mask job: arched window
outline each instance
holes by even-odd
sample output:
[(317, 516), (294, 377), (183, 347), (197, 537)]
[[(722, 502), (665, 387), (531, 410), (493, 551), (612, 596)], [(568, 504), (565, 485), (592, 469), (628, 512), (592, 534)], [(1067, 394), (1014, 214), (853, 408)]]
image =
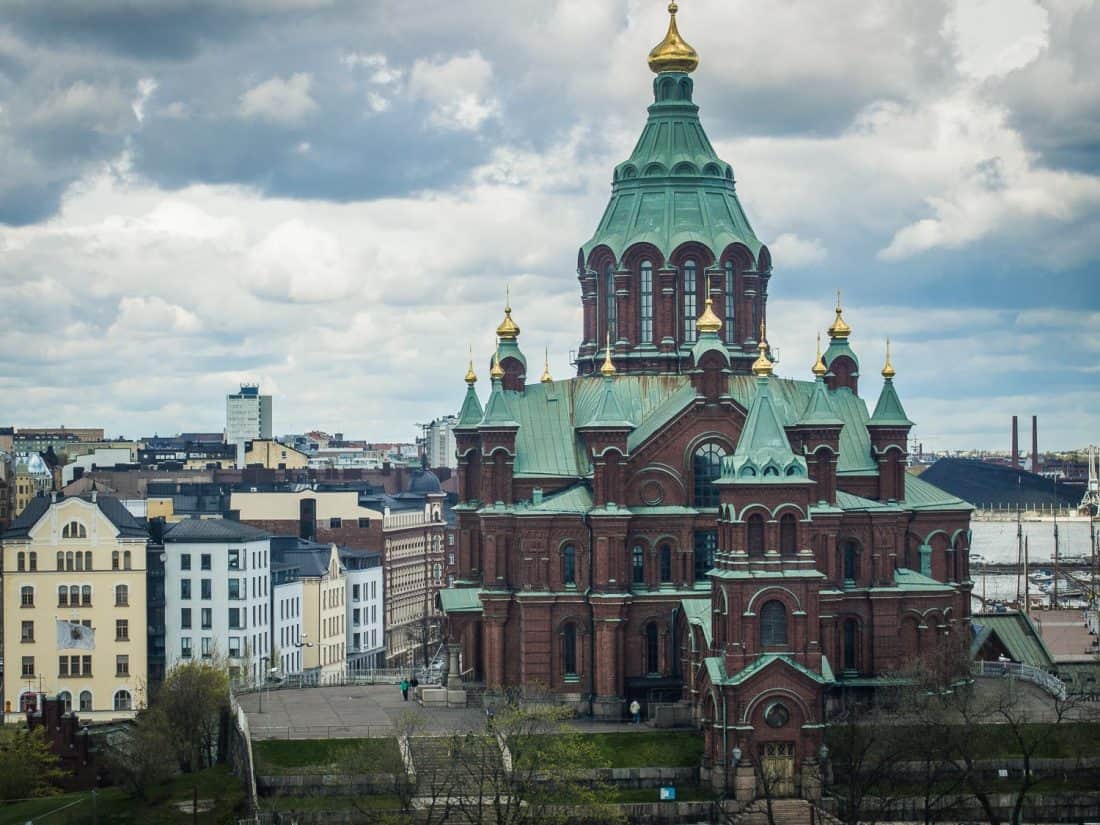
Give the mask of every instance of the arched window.
[(65, 607), (63, 606), (68, 606), (68, 587), (64, 585), (58, 586), (58, 606)]
[(132, 569), (132, 555), (131, 551), (127, 550), (123, 552), (123, 569), (128, 570)]
[(92, 692), (85, 690), (79, 694), (79, 710), (83, 712), (88, 712), (92, 711)]
[(74, 570), (74, 551), (66, 551), (65, 558), (66, 570), (70, 571)]
[(667, 583), (672, 581), (672, 568), (671, 547), (667, 544), (662, 544), (659, 549), (659, 566), (660, 582)]
[(21, 551), (17, 553), (17, 571), (25, 571), (25, 553)]
[(32, 586), (22, 586), (20, 590), (20, 601), (21, 607), (34, 607), (34, 591)]
[(62, 532), (62, 538), (87, 538), (87, 532), (84, 525), (76, 521), (72, 521), (65, 525)]
[(708, 443), (699, 447), (695, 452), (693, 459), (694, 493), (693, 502), (695, 507), (718, 507), (720, 500), (720, 490), (714, 483), (721, 475), (721, 460), (727, 454), (725, 449), (716, 443)]
[(128, 585), (120, 584), (115, 587), (116, 606), (128, 606)]
[(618, 335), (617, 324), (617, 306), (615, 293), (614, 276), (614, 269), (612, 264), (608, 263), (605, 267), (604, 279), (606, 308), (605, 313), (608, 334), (613, 342)]
[(725, 318), (724, 323), (725, 333), (725, 340), (730, 343), (736, 342), (735, 319), (736, 288), (735, 269), (732, 261), (727, 261), (725, 265)]
[(63, 714), (70, 714), (72, 711), (72, 694), (68, 691), (60, 691), (57, 697), (61, 705)]
[(577, 637), (575, 624), (571, 622), (564, 626), (562, 634), (562, 670), (564, 676), (576, 676), (577, 672)]
[(115, 693), (114, 700), (114, 711), (127, 711), (132, 709), (132, 701), (131, 694), (125, 690), (120, 690)]
[(90, 585), (83, 585), (81, 589), (81, 606), (90, 606), (91, 604), (92, 589)]
[(772, 646), (781, 646), (787, 644), (787, 616), (785, 606), (779, 600), (771, 600), (764, 604), (760, 612), (760, 636), (761, 646), (765, 648)]
[(37, 695), (33, 693), (28, 693), (21, 694), (20, 699), (20, 711), (25, 713), (29, 711), (34, 712), (37, 708)]
[(120, 570), (120, 556), (119, 551), (115, 550), (116, 551), (112, 551), (112, 570)]
[(64, 560), (65, 556), (63, 551), (58, 551), (56, 555), (57, 570), (60, 571), (64, 570)]
[(780, 530), (780, 553), (786, 555), (795, 555), (797, 552), (797, 520), (793, 514), (788, 513), (781, 517), (779, 526)]
[(697, 303), (696, 299), (697, 287), (697, 265), (694, 259), (688, 259), (683, 266), (683, 302), (684, 342), (693, 342), (696, 337)]
[(752, 514), (747, 521), (747, 551), (750, 556), (762, 556), (764, 553), (764, 518), (759, 514)]
[(639, 291), (640, 299), (640, 343), (651, 343), (653, 339), (653, 263), (648, 260), (643, 260), (640, 267), (640, 287)]
[(846, 582), (854, 583), (858, 578), (858, 557), (859, 547), (857, 542), (853, 540), (849, 540), (845, 542), (843, 554), (843, 571)]
[(645, 584), (644, 554), (644, 548), (640, 545), (635, 545), (632, 551), (632, 580), (634, 584)]
[(645, 646), (646, 654), (645, 658), (647, 675), (660, 675), (659, 650), (659, 636), (658, 627), (656, 622), (650, 622), (645, 629)]
[(73, 585), (69, 587), (69, 605), (73, 607), (79, 606), (80, 602), (80, 591), (79, 586)]
[(563, 584), (568, 585), (576, 585), (576, 551), (574, 545), (568, 544), (562, 549), (562, 572)]
[(37, 552), (30, 550), (28, 558), (29, 567), (29, 571), (33, 572), (37, 572)]
[(849, 619), (844, 622), (843, 629), (843, 666), (845, 670), (853, 671), (858, 669), (857, 647), (858, 629), (858, 625), (856, 619)]

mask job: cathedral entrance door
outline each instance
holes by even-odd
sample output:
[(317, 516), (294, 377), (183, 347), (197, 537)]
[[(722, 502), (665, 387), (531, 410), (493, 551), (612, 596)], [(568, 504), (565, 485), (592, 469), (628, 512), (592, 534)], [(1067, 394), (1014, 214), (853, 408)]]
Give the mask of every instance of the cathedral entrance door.
[(762, 768), (765, 791), (773, 797), (788, 797), (793, 796), (795, 791), (794, 776), (794, 758), (795, 748), (794, 743), (765, 743), (762, 747)]

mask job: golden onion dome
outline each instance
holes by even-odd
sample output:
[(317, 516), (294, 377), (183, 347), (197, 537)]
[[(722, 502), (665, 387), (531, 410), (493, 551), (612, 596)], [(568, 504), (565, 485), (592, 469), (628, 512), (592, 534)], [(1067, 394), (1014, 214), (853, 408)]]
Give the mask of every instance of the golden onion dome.
[(605, 357), (603, 365), (601, 366), (600, 373), (605, 377), (611, 377), (616, 373), (616, 369), (612, 361), (610, 345), (610, 332), (608, 332), (605, 350)]
[(469, 357), (468, 368), (464, 381), (469, 385), (473, 385), (477, 380), (477, 376), (474, 370), (472, 354), (472, 347), (471, 345)]
[(834, 339), (847, 339), (851, 333), (851, 328), (842, 317), (842, 311), (840, 299), (840, 291), (838, 288), (837, 293), (837, 303), (835, 311), (836, 317), (833, 323), (828, 330), (830, 337)]
[(822, 377), (827, 373), (827, 368), (823, 360), (821, 349), (821, 337), (819, 332), (817, 335), (817, 356), (812, 369), (813, 374), (817, 377)]
[(500, 363), (499, 348), (494, 354), (494, 359), (490, 374), (491, 379), (495, 381), (504, 378), (505, 373)]
[(722, 321), (714, 312), (712, 308), (713, 300), (710, 294), (710, 281), (708, 276), (707, 281), (707, 294), (704, 311), (697, 320), (696, 325), (697, 331), (701, 333), (716, 333), (722, 328)]
[(890, 345), (889, 338), (887, 338), (886, 345), (886, 358), (884, 366), (881, 373), (883, 377), (888, 380), (892, 380), (895, 376), (896, 372), (892, 365), (890, 355)]
[(766, 339), (765, 323), (761, 322), (760, 341), (758, 345), (759, 353), (758, 357), (752, 366), (752, 371), (754, 375), (766, 377), (772, 375), (773, 369), (773, 365), (767, 355), (767, 351), (768, 347)]
[(554, 381), (550, 372), (548, 360), (548, 347), (546, 350), (544, 365), (544, 370), (540, 379), (540, 383), (550, 383)]
[(670, 2), (668, 8), (670, 19), (666, 37), (649, 52), (648, 65), (654, 73), (670, 72), (692, 72), (698, 67), (699, 57), (695, 49), (680, 36), (676, 22), (678, 7), (675, 2)]
[(501, 340), (514, 340), (520, 335), (520, 326), (511, 318), (510, 295), (508, 287), (506, 287), (506, 298), (505, 317), (497, 328), (496, 333)]

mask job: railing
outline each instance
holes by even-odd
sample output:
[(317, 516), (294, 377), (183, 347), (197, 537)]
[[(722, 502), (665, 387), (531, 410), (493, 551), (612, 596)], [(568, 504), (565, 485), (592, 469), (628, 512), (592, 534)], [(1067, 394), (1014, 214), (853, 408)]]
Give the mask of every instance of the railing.
[(251, 736), (257, 741), (279, 739), (291, 740), (314, 739), (335, 739), (384, 738), (397, 736), (397, 729), (390, 723), (379, 723), (375, 724), (351, 725), (346, 724), (299, 726), (265, 726), (251, 725)]
[(1005, 662), (975, 661), (972, 665), (972, 674), (977, 677), (994, 677), (1015, 678), (1032, 682), (1045, 690), (1059, 700), (1064, 700), (1067, 695), (1067, 689), (1065, 683), (1053, 675), (1041, 669), (1029, 665), (1012, 662)]
[(385, 684), (394, 685), (399, 683), (404, 679), (416, 678), (421, 685), (437, 685), (442, 683), (441, 671), (436, 667), (381, 668), (359, 669), (347, 668), (344, 672), (324, 674), (319, 672), (287, 675), (278, 679), (271, 679), (262, 685), (244, 681), (233, 682), (234, 693), (241, 694), (256, 692), (260, 690), (269, 691), (323, 687)]

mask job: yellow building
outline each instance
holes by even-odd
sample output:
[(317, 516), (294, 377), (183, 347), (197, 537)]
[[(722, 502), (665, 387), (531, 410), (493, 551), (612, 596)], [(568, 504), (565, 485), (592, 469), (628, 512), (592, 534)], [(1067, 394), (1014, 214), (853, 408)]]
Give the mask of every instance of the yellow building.
[(28, 707), (37, 707), (40, 694), (55, 695), (82, 718), (100, 720), (131, 717), (147, 703), (146, 568), (146, 531), (117, 499), (92, 492), (81, 497), (34, 498), (3, 535), (3, 627), (5, 644), (4, 721), (16, 721)]
[(306, 673), (316, 672), (320, 684), (344, 676), (346, 664), (346, 582), (337, 547), (332, 544), (325, 572), (319, 576), (312, 576), (304, 572), (302, 576), (302, 636), (312, 641), (312, 646), (303, 649), (302, 670)]
[(261, 466), (268, 469), (299, 469), (308, 467), (308, 456), (292, 447), (273, 440), (265, 440), (258, 439), (248, 442), (245, 454), (245, 467)]

